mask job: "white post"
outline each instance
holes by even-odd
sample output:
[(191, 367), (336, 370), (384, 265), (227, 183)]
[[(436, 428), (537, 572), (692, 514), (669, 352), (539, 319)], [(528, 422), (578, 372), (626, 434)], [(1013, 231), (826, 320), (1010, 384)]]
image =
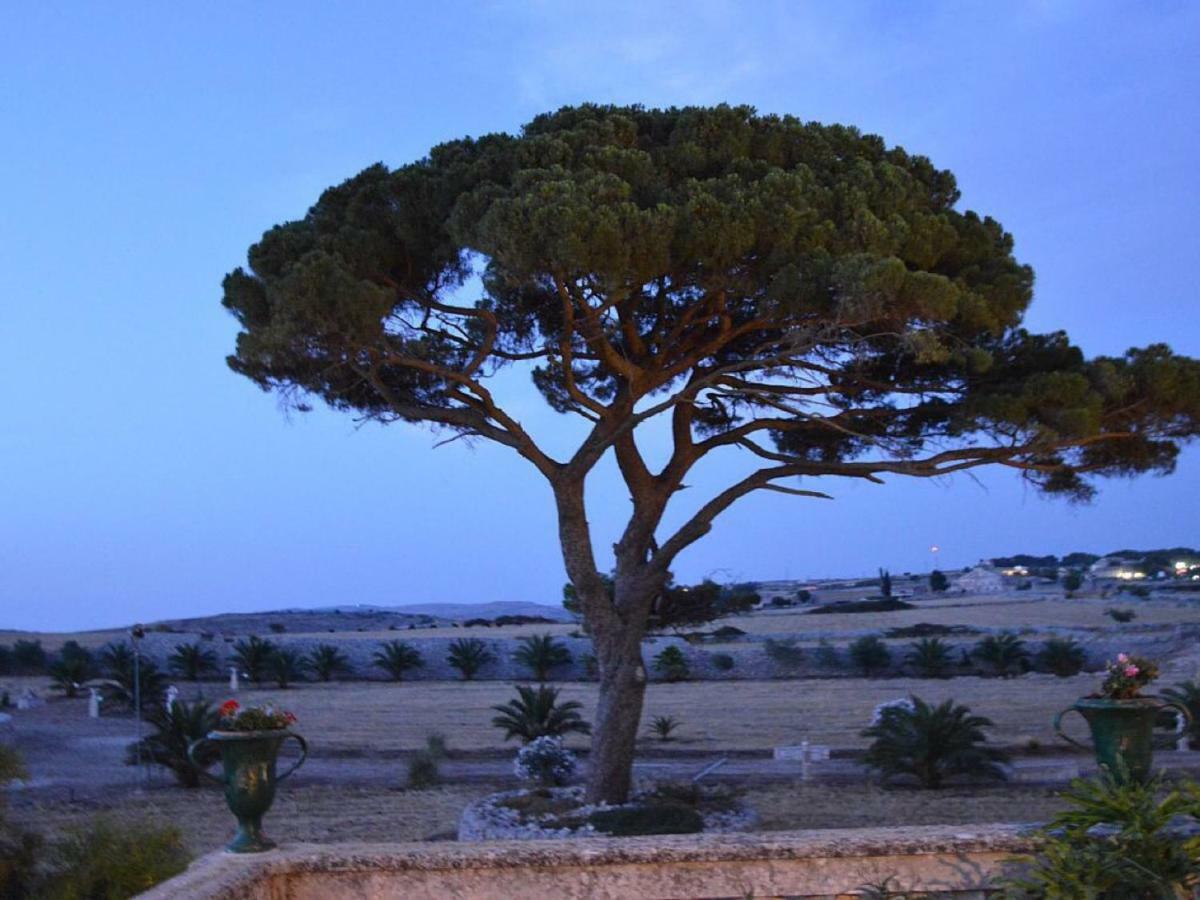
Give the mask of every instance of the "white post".
[(810, 775), (810, 763), (809, 742), (805, 740), (801, 742), (801, 781), (805, 782), (809, 781)]
[(177, 686), (172, 685), (168, 687), (165, 696), (165, 709), (169, 712), (179, 696), (179, 690)]
[(238, 670), (236, 666), (232, 666), (228, 668), (230, 673), (229, 682), (229, 690), (232, 692), (238, 692)]
[(1189, 738), (1186, 720), (1182, 714), (1176, 713), (1176, 726), (1175, 731), (1177, 736), (1176, 741), (1176, 751), (1185, 751), (1189, 750)]
[(88, 714), (90, 718), (100, 718), (100, 691), (94, 687), (89, 689), (90, 693), (88, 707)]

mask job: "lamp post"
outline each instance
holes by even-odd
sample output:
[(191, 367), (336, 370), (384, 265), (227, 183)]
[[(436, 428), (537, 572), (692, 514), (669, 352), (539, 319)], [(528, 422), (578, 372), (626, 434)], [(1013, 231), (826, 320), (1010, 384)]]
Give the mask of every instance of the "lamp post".
[(144, 627), (139, 624), (133, 627), (130, 631), (131, 644), (133, 649), (133, 701), (135, 709), (136, 734), (135, 751), (135, 761), (139, 782), (145, 780), (145, 772), (142, 765), (142, 716), (140, 666), (140, 652), (139, 641), (144, 637), (145, 633)]

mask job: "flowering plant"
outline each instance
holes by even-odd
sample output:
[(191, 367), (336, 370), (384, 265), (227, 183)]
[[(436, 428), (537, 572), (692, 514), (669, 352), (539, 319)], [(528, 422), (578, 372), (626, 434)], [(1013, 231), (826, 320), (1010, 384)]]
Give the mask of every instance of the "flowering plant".
[(246, 732), (252, 731), (285, 729), (297, 721), (295, 715), (288, 711), (278, 710), (270, 706), (263, 707), (253, 706), (243, 707), (235, 700), (229, 699), (219, 707), (219, 730)]
[(561, 737), (541, 736), (527, 744), (519, 750), (514, 761), (514, 772), (520, 779), (545, 785), (562, 784), (574, 773), (576, 766), (575, 755), (563, 747)]
[(1144, 658), (1121, 653), (1117, 657), (1115, 662), (1109, 662), (1106, 667), (1106, 676), (1102, 684), (1100, 696), (1115, 700), (1138, 698), (1140, 689), (1156, 679), (1160, 673), (1157, 664)]

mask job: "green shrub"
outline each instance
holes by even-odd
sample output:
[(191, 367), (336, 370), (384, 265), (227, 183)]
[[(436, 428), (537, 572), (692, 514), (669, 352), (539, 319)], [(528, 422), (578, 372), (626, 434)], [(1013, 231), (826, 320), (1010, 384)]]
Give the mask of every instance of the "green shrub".
[(304, 662), (298, 651), (288, 648), (279, 648), (269, 658), (267, 665), (271, 676), (279, 688), (286, 689), (294, 682), (303, 678)]
[(941, 571), (934, 569), (929, 576), (930, 589), (934, 592), (944, 592), (948, 590), (950, 585), (948, 578)]
[(514, 657), (517, 662), (530, 670), (537, 682), (545, 682), (554, 668), (571, 664), (572, 658), (571, 654), (566, 646), (547, 633), (542, 635), (531, 635), (522, 639)]
[(114, 643), (105, 647), (101, 654), (101, 664), (106, 674), (106, 682), (103, 687), (106, 702), (123, 706), (133, 710), (135, 703), (135, 668), (137, 673), (137, 695), (143, 708), (161, 704), (167, 680), (152, 660), (139, 658), (135, 667), (134, 653), (131, 647), (124, 643)]
[(450, 752), (446, 736), (440, 732), (432, 732), (426, 735), (426, 752), (435, 758), (440, 760), (448, 757)]
[(678, 647), (672, 645), (665, 648), (654, 657), (654, 668), (667, 682), (676, 682), (685, 680), (690, 677), (690, 668), (686, 657)]
[(1136, 616), (1136, 612), (1130, 609), (1108, 608), (1104, 613), (1118, 623), (1127, 623), (1132, 621)]
[(322, 643), (309, 652), (305, 660), (305, 666), (320, 682), (331, 682), (335, 676), (350, 673), (352, 669), (347, 655), (332, 644)]
[(798, 647), (794, 639), (768, 639), (764, 643), (764, 650), (769, 659), (782, 668), (792, 670), (803, 664), (804, 656), (802, 648)]
[(1006, 631), (996, 635), (989, 635), (980, 640), (971, 654), (994, 674), (1001, 677), (1010, 677), (1028, 668), (1030, 655), (1023, 641), (1011, 632)]
[[(13, 780), (28, 778), (28, 773), (22, 756), (16, 749), (6, 744), (0, 744), (0, 786)], [(0, 805), (4, 802), (6, 794), (0, 790)]]
[(1049, 638), (1036, 658), (1037, 665), (1042, 669), (1059, 677), (1069, 677), (1077, 674), (1083, 669), (1086, 659), (1085, 650), (1072, 638)]
[(48, 662), (48, 658), (40, 640), (17, 640), (12, 646), (12, 666), (15, 674), (26, 675), (41, 675), (46, 673)]
[(727, 653), (715, 653), (710, 656), (710, 661), (713, 667), (719, 671), (726, 672), (732, 670), (735, 666), (735, 661), (733, 656)]
[(0, 676), (6, 676), (14, 674), (15, 666), (13, 658), (12, 650), (8, 645), (0, 644)]
[(271, 641), (262, 639), (252, 635), (246, 640), (239, 640), (233, 646), (233, 657), (238, 667), (257, 685), (271, 671), (271, 661), (278, 647)]
[(440, 783), (440, 758), (426, 749), (417, 752), (408, 764), (407, 781), (408, 787), (420, 790), (432, 787)]
[(842, 661), (836, 648), (826, 639), (821, 639), (818, 643), (816, 651), (816, 660), (821, 667), (826, 668), (836, 669), (841, 667)]
[[(170, 770), (179, 784), (186, 788), (197, 788), (200, 783), (200, 774), (188, 759), (187, 752), (189, 745), (216, 729), (219, 723), (219, 714), (208, 702), (198, 700), (191, 704), (177, 699), (168, 710), (162, 704), (148, 709), (146, 718), (154, 731), (142, 739), (140, 746), (140, 759), (158, 764)], [(220, 752), (214, 743), (206, 743), (197, 748), (197, 761), (206, 767), (220, 757)], [(127, 764), (137, 764), (139, 757), (139, 745), (135, 743), (129, 746), (126, 755)]]
[(183, 643), (176, 646), (173, 652), (168, 659), (168, 667), (171, 672), (180, 676), (194, 683), (207, 674), (211, 674), (217, 672), (217, 657), (215, 651), (203, 647), (198, 643)]
[(878, 636), (868, 635), (858, 638), (849, 645), (848, 651), (851, 662), (866, 676), (870, 676), (887, 668), (891, 661), (891, 653), (889, 648)]
[(952, 658), (950, 646), (938, 637), (927, 637), (912, 643), (905, 660), (920, 676), (930, 678), (941, 678), (946, 676), (952, 664)]
[(373, 655), (373, 665), (383, 670), (389, 674), (393, 681), (401, 681), (405, 672), (411, 669), (419, 668), (424, 665), (424, 661), (419, 651), (405, 642), (397, 640), (380, 643), (380, 650)]
[(59, 656), (49, 667), (49, 673), (52, 679), (53, 690), (61, 691), (67, 699), (76, 697), (84, 684), (94, 676), (94, 665), (91, 654), (76, 645), (76, 649), (69, 649), (65, 646)]
[(914, 777), (923, 788), (939, 789), (947, 777), (958, 775), (993, 778), (1003, 780), (1007, 777), (1001, 763), (1007, 761), (1007, 755), (998, 749), (985, 746), (986, 738), (982, 730), (993, 725), (989, 719), (971, 714), (969, 707), (948, 700), (935, 707), (912, 695), (909, 704), (894, 704), (881, 708), (876, 721), (861, 734), (874, 740), (864, 756), (864, 763), (880, 772), (885, 782), (897, 776)]
[(1192, 781), (1169, 793), (1160, 778), (1142, 784), (1130, 779), (1116, 780), (1107, 773), (1096, 780), (1075, 780), (1062, 796), (1074, 807), (1057, 815), (1042, 831), (1037, 855), (1021, 861), (1025, 870), (1009, 877), (1006, 896), (1016, 898), (1103, 898), (1107, 900), (1142, 900), (1146, 898), (1189, 898), (1200, 884), (1200, 842), (1195, 837), (1185, 838), (1168, 833), (1173, 819), (1194, 820), (1200, 816), (1200, 788)]
[(164, 827), (147, 824), (134, 825), (118, 824), (102, 817), (93, 821), (89, 827), (75, 831), (57, 848), (52, 860), (53, 875), (38, 896), (51, 900), (124, 900), (139, 894), (185, 870), (190, 859), (179, 829), (173, 826)]
[(664, 804), (614, 808), (596, 811), (589, 816), (588, 821), (597, 831), (617, 836), (697, 833), (703, 829), (703, 818), (696, 810), (674, 804)]
[(517, 685), (517, 697), (505, 704), (491, 707), (499, 714), (492, 719), (492, 725), (505, 730), (505, 740), (517, 737), (527, 743), (541, 736), (560, 737), (568, 732), (591, 733), (590, 725), (578, 714), (583, 705), (576, 701), (558, 702), (559, 689), (546, 686), (537, 687)]
[(1062, 583), (1068, 595), (1072, 594), (1083, 586), (1084, 582), (1084, 577), (1081, 571), (1073, 570), (1063, 577)]
[(44, 842), (40, 835), (17, 828), (0, 817), (0, 896), (6, 900), (37, 900), (44, 895), (39, 884), (38, 862), (42, 855)]
[(461, 673), (463, 680), (469, 681), (474, 679), (475, 675), (486, 665), (494, 661), (494, 656), (483, 641), (477, 638), (461, 638), (456, 640), (450, 645), (447, 660), (450, 666), (456, 669)]
[(671, 734), (679, 727), (680, 722), (672, 716), (666, 715), (661, 715), (654, 718), (650, 723), (648, 727), (651, 732), (657, 736), (660, 741), (665, 742), (672, 740)]

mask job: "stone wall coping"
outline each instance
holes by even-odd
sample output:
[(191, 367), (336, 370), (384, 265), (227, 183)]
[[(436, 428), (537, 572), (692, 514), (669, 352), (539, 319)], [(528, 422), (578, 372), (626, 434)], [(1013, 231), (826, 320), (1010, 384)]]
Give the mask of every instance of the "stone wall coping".
[(864, 829), (833, 829), (781, 832), (529, 841), (390, 843), (292, 844), (262, 854), (211, 853), (193, 862), (186, 872), (140, 896), (148, 900), (162, 900), (184, 896), (201, 900), (226, 900), (257, 895), (264, 882), (274, 878), (302, 878), (306, 874), (464, 871), (469, 870), (610, 866), (649, 864), (777, 861), (815, 859), (1023, 853), (1033, 848), (1032, 825), (984, 824), (976, 825), (891, 827)]

